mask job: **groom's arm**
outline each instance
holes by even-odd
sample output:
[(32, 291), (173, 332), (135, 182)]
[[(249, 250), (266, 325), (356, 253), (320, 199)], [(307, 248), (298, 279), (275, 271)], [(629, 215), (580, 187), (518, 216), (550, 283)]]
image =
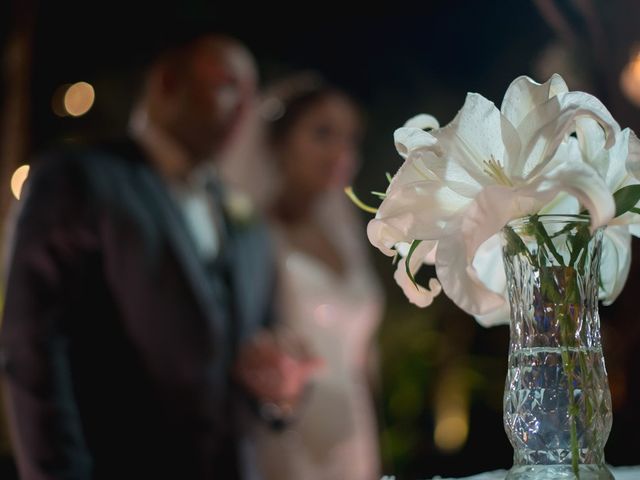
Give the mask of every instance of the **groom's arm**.
[(0, 342), (12, 435), (21, 477), (28, 480), (55, 479), (89, 479), (91, 475), (91, 458), (85, 444), (74, 395), (68, 355), (69, 340), (68, 323), (74, 308), (74, 291), (80, 287), (88, 251), (95, 247), (86, 193), (86, 182), (79, 164), (71, 159), (44, 158), (42, 168), (34, 170), (16, 222), (11, 226), (14, 230), (9, 261), (9, 269)]

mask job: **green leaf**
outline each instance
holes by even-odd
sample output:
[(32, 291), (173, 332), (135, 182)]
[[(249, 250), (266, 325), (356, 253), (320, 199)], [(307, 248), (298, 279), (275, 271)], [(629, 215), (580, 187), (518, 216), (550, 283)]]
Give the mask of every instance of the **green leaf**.
[(410, 269), (410, 260), (414, 252), (417, 247), (423, 240), (413, 240), (405, 261), (405, 266), (406, 272), (413, 285), (418, 289), (417, 283)]
[(625, 213), (635, 207), (640, 200), (640, 184), (626, 186), (620, 189), (613, 194), (616, 207), (616, 211), (615, 216), (617, 217)]
[(536, 262), (531, 255), (531, 253), (522, 239), (513, 229), (510, 225), (506, 225), (503, 228), (503, 232), (505, 236), (506, 241), (505, 246), (507, 254), (512, 256), (522, 254), (526, 256), (532, 264)]
[(567, 227), (571, 227), (564, 233), (569, 233), (573, 227), (575, 231), (574, 235), (568, 235), (568, 242), (570, 245), (569, 249), (571, 254), (568, 266), (575, 266), (578, 259), (587, 251), (589, 242), (591, 238), (591, 234), (589, 230), (589, 226), (586, 224), (581, 224), (577, 222), (575, 223), (570, 223), (562, 230), (566, 230)]
[(385, 173), (387, 179), (390, 184), (393, 178), (393, 176), (388, 172)]

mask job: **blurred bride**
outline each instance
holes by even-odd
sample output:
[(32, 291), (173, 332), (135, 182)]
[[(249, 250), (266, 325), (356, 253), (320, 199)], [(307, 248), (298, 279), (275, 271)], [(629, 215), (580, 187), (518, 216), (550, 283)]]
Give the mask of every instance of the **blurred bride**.
[(325, 366), (315, 377), (303, 403), (296, 408), (295, 418), (288, 428), (280, 432), (257, 423), (255, 435), (259, 463), (267, 480), (369, 480), (380, 477), (378, 435), (370, 385), (375, 373), (374, 334), (381, 318), (384, 297), (366, 256), (364, 229), (343, 191), (352, 179), (358, 161), (358, 150), (363, 128), (359, 110), (346, 94), (311, 75), (300, 75), (281, 82), (268, 90), (260, 109), (269, 158), (256, 161), (260, 155), (246, 153), (241, 157), (254, 159), (243, 170), (238, 157), (230, 165), (235, 167), (237, 180), (255, 194), (268, 215), (279, 254), (282, 325), (288, 336), (300, 340), (310, 355), (321, 358)]

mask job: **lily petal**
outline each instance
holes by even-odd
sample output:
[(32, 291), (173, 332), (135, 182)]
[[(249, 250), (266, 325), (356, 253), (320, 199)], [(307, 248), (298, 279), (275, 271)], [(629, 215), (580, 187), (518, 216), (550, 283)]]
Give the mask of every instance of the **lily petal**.
[(517, 128), (525, 117), (534, 109), (551, 98), (561, 93), (565, 93), (569, 91), (565, 82), (560, 75), (554, 74), (547, 82), (540, 84), (536, 82), (527, 76), (521, 76), (515, 79), (508, 88), (505, 94), (501, 107), (502, 114), (510, 121), (513, 126)]
[(502, 254), (502, 241), (501, 234), (497, 233), (481, 244), (476, 253), (473, 260), (473, 267), (477, 272), (480, 279), (489, 289), (506, 297), (506, 288), (507, 286)]
[(396, 187), (403, 180), (402, 175), (397, 174), (389, 189), (387, 195), (377, 210), (376, 217), (367, 224), (367, 233), (369, 241), (383, 253), (388, 256), (393, 256), (397, 253), (395, 249), (398, 244), (405, 243), (410, 244), (414, 239), (427, 240), (435, 240), (442, 236), (447, 220), (455, 215), (458, 210), (468, 203), (468, 199), (459, 196), (438, 182), (432, 181), (415, 181)]
[[(433, 265), (435, 262), (435, 252), (437, 248), (437, 241), (422, 241), (415, 249), (411, 257), (410, 266), (410, 270), (414, 275), (423, 264)], [(396, 250), (403, 258), (407, 256), (411, 247), (411, 243), (401, 243), (396, 246)]]
[(400, 229), (394, 227), (379, 219), (372, 219), (367, 226), (367, 235), (371, 244), (377, 248), (384, 254), (391, 257), (395, 256), (396, 254), (395, 248), (397, 244), (404, 243), (412, 240), (407, 238)]
[(436, 118), (431, 115), (427, 114), (420, 114), (411, 118), (405, 123), (404, 127), (412, 128), (416, 128), (424, 130), (430, 129), (431, 130), (435, 130), (440, 128), (439, 122)]
[(403, 164), (393, 177), (387, 189), (387, 196), (391, 195), (392, 192), (399, 189), (408, 184), (421, 181), (433, 181), (438, 180), (429, 167), (435, 161), (431, 159), (437, 155), (431, 150), (426, 148), (411, 151), (410, 158), (407, 158)]
[(403, 127), (398, 129), (394, 133), (394, 140), (397, 151), (404, 159), (407, 159), (411, 153), (421, 149), (428, 149), (434, 146), (438, 142), (434, 136), (420, 128), (410, 127)]
[[(451, 189), (464, 196), (472, 198), (486, 185), (499, 181), (509, 185), (509, 166), (519, 154), (520, 142), (517, 133), (511, 124), (500, 113), (493, 103), (478, 94), (469, 94), (463, 107), (452, 122), (442, 129), (434, 131), (432, 135), (417, 128), (403, 128), (396, 131), (394, 136), (397, 150), (405, 159), (416, 162), (414, 166), (422, 171), (426, 179), (431, 179), (433, 175), (446, 183)], [(411, 119), (407, 124), (416, 125), (426, 125), (433, 122), (429, 116)]]
[(503, 296), (489, 289), (482, 281), (473, 265), (473, 260), (479, 247), (487, 240), (500, 231), (505, 224), (510, 220), (534, 211), (536, 203), (535, 198), (521, 195), (517, 189), (501, 186), (491, 186), (484, 189), (465, 210), (458, 219), (458, 227), (455, 234), (442, 239), (439, 243), (436, 258), (436, 271), (444, 291), (458, 306), (471, 315), (485, 315), (501, 307), (505, 301)]
[[(500, 233), (491, 237), (480, 246), (476, 254), (473, 262), (473, 266), (477, 271), (479, 279), (491, 290), (502, 295), (507, 300), (507, 284), (502, 255), (502, 241)], [(510, 323), (510, 309), (509, 302), (505, 301), (504, 304), (492, 312), (485, 315), (479, 315), (475, 316), (476, 320), (484, 327), (488, 327), (497, 325)]]
[(460, 196), (439, 182), (433, 181), (420, 181), (406, 184), (399, 188), (390, 191), (379, 207), (375, 219), (369, 222), (375, 236), (368, 238), (377, 246), (376, 236), (381, 232), (374, 225), (381, 222), (394, 229), (394, 236), (400, 235), (397, 241), (411, 242), (416, 239), (421, 240), (436, 240), (443, 236), (449, 220), (455, 216), (463, 207), (469, 203), (468, 199)]
[(510, 322), (510, 308), (509, 303), (505, 301), (504, 304), (499, 307), (495, 310), (487, 314), (483, 315), (474, 315), (474, 317), (478, 323), (484, 327), (491, 327), (499, 325), (508, 325)]
[(594, 97), (582, 92), (571, 92), (557, 95), (531, 111), (521, 123), (518, 130), (523, 146), (522, 154), (518, 165), (514, 165), (514, 174), (524, 179), (532, 179), (543, 171), (567, 136), (576, 130), (576, 122), (579, 118), (590, 117), (597, 121), (603, 129), (605, 134), (605, 148), (610, 148), (615, 141), (616, 131), (620, 131), (618, 125), (605, 107)]
[(603, 180), (594, 168), (585, 163), (573, 162), (568, 163), (559, 165), (531, 185), (537, 192), (551, 194), (555, 197), (559, 193), (564, 192), (576, 198), (589, 212), (591, 219), (591, 231), (607, 224), (615, 216), (615, 203), (612, 194)]
[(632, 235), (636, 237), (640, 237), (640, 224), (636, 223), (635, 224), (631, 224), (627, 227), (629, 231), (631, 234)]
[(509, 177), (511, 165), (520, 155), (520, 141), (517, 132), (511, 124), (500, 112), (493, 103), (482, 96), (474, 93), (468, 93), (463, 107), (458, 113), (452, 122), (433, 134), (437, 137), (439, 150), (446, 153), (439, 156), (440, 164), (433, 167), (434, 172), (443, 178), (447, 178), (447, 165), (452, 164), (457, 164), (466, 172), (469, 177), (482, 186), (494, 185), (497, 180), (488, 168), (487, 162), (493, 161), (498, 163), (505, 174)]
[[(394, 274), (394, 278), (410, 302), (420, 307), (425, 307), (431, 304), (433, 300), (441, 291), (441, 286), (437, 279), (433, 278), (430, 279), (427, 288), (413, 282), (407, 274), (406, 267), (406, 258), (402, 258), (398, 263), (397, 268)], [(436, 241), (422, 241), (415, 249), (411, 257), (409, 267), (411, 274), (415, 276), (423, 264), (429, 263), (437, 245)], [(408, 251), (403, 248), (406, 244), (397, 248), (400, 254), (406, 257)]]
[(631, 259), (631, 235), (626, 227), (609, 226), (605, 229), (603, 239), (603, 248), (600, 269), (600, 276), (601, 282), (600, 297), (603, 301), (603, 305), (609, 305), (614, 302), (622, 290), (629, 274)]
[(413, 283), (406, 273), (405, 263), (406, 259), (402, 258), (398, 263), (397, 269), (394, 274), (394, 278), (396, 282), (402, 289), (404, 294), (411, 303), (419, 307), (424, 308), (432, 304), (434, 298), (440, 293), (442, 289), (440, 284), (436, 278), (429, 278), (428, 288)]
[(603, 129), (596, 121), (590, 118), (581, 118), (576, 121), (576, 131), (583, 160), (593, 166), (605, 180), (611, 191), (615, 191), (629, 182), (630, 178), (627, 168), (627, 162), (635, 162), (640, 155), (640, 144), (632, 131), (628, 128), (616, 133), (615, 143), (609, 149), (605, 148), (605, 138)]
[(633, 131), (629, 131), (628, 156), (627, 155), (626, 165), (627, 171), (637, 179), (640, 180), (640, 142), (637, 137)]

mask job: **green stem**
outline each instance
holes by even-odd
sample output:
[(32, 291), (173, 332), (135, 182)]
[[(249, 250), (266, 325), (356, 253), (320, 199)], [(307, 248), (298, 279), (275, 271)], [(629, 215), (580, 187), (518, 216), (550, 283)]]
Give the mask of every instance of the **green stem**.
[(581, 381), (581, 385), (583, 393), (583, 400), (585, 405), (586, 413), (585, 423), (589, 424), (592, 422), (594, 411), (592, 403), (592, 397), (587, 393), (591, 391), (593, 380), (591, 370), (587, 368), (587, 365), (585, 357), (585, 353), (581, 350), (578, 357), (580, 365)]
[[(567, 373), (567, 381), (569, 385), (569, 411), (570, 433), (570, 446), (571, 452), (572, 468), (577, 479), (580, 479), (579, 466), (579, 451), (577, 435), (577, 423), (576, 418), (579, 412), (575, 399), (575, 390), (573, 385), (574, 375), (573, 373)], [(572, 372), (575, 368), (575, 364), (569, 353), (569, 347), (565, 347), (567, 349), (562, 351), (566, 353), (565, 368), (568, 369), (568, 372)]]
[(571, 345), (574, 339), (572, 334), (571, 321), (568, 311), (569, 305), (566, 298), (559, 313), (561, 325), (561, 340), (562, 344), (561, 351), (561, 355), (567, 381), (569, 408), (568, 406), (570, 427), (570, 444), (572, 464), (572, 468), (577, 479), (579, 479), (579, 450), (578, 446), (576, 418), (578, 413), (578, 408), (575, 399), (574, 377), (575, 367), (575, 363), (571, 354)]
[[(551, 288), (544, 289), (555, 297), (554, 301), (559, 303), (560, 308), (557, 313), (560, 326), (561, 356), (565, 373), (567, 379), (569, 424), (570, 432), (570, 444), (572, 467), (576, 479), (580, 479), (579, 466), (579, 451), (577, 431), (577, 417), (579, 413), (579, 408), (575, 399), (575, 390), (574, 386), (576, 365), (571, 351), (572, 347), (576, 347), (575, 326), (570, 310), (572, 304), (576, 308), (580, 309), (580, 302), (575, 300), (578, 275), (572, 263), (566, 266), (562, 257), (558, 252), (543, 224), (539, 222), (537, 217), (531, 220), (535, 226), (535, 233), (538, 240), (541, 244), (539, 248), (542, 250), (546, 247), (549, 252), (563, 268), (563, 277), (564, 292), (561, 288), (556, 290), (557, 280), (554, 275), (554, 267), (547, 269), (547, 274), (542, 276), (542, 282), (546, 280), (551, 283)], [(579, 257), (574, 248), (571, 256), (574, 261)], [(576, 354), (581, 357), (583, 353), (578, 346)], [(580, 358), (580, 367), (586, 363), (584, 358)]]
[(564, 260), (562, 256), (557, 250), (543, 224), (539, 220), (538, 215), (531, 215), (531, 222), (535, 227), (535, 233), (538, 240), (542, 245), (546, 245), (549, 251), (553, 256), (556, 260), (560, 266), (564, 266)]

